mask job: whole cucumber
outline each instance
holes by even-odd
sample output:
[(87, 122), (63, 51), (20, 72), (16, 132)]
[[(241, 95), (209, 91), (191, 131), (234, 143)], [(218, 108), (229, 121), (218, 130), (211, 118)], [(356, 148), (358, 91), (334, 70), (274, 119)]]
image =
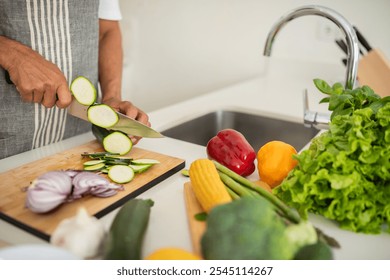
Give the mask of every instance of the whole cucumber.
[(151, 208), (155, 202), (149, 199), (145, 200), (141, 199), (132, 199), (124, 204), (123, 206), (116, 215), (109, 230), (104, 250), (104, 259), (109, 260), (141, 260), (141, 252), (143, 240), (149, 220)]

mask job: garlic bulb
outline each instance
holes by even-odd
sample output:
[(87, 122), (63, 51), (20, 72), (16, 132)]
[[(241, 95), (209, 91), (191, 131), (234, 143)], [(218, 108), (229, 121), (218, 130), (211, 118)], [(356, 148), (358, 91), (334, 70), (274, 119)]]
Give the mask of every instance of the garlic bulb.
[(51, 237), (50, 243), (54, 245), (68, 250), (77, 256), (84, 259), (88, 259), (97, 257), (99, 253), (105, 237), (106, 233), (104, 226), (97, 218), (88, 214), (85, 208), (80, 208), (75, 216), (64, 220), (57, 226)]

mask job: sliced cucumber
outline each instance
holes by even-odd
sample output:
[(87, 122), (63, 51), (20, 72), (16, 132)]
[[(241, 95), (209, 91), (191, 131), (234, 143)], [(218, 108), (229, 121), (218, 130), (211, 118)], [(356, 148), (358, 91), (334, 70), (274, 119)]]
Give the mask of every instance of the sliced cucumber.
[(132, 168), (135, 173), (141, 173), (147, 170), (148, 169), (152, 166), (153, 166), (152, 164), (136, 165), (129, 164), (131, 165), (128, 165)]
[(113, 182), (121, 184), (127, 183), (131, 181), (134, 178), (135, 174), (133, 170), (130, 166), (120, 165), (115, 165), (111, 167), (110, 167), (108, 171), (108, 176)]
[[(118, 153), (119, 155), (123, 155), (129, 153), (133, 145), (131, 139), (125, 134), (121, 132), (115, 131), (106, 136), (103, 140), (103, 146), (105, 150), (109, 152)], [(118, 162), (122, 160), (117, 160)]]
[(91, 153), (85, 152), (80, 155), (83, 157), (88, 157), (92, 159), (102, 159), (107, 156), (111, 156), (120, 155), (117, 153), (101, 152)]
[(99, 104), (95, 105), (91, 105), (88, 109), (87, 113), (89, 121), (97, 126), (105, 128), (108, 128), (114, 125), (118, 122), (119, 118), (117, 112), (109, 106), (105, 104)]
[(102, 144), (104, 149), (107, 153), (105, 156), (104, 154), (98, 159), (112, 160), (117, 160), (126, 162), (126, 164), (129, 164), (132, 158), (126, 157), (117, 157), (125, 154), (130, 152), (133, 145), (129, 137), (125, 134), (121, 132), (117, 131), (112, 131), (105, 128), (100, 127), (96, 125), (92, 125), (92, 132), (98, 141)]
[(138, 165), (147, 165), (145, 164), (152, 165), (161, 163), (157, 160), (153, 159), (148, 159), (144, 158), (142, 159), (136, 159), (131, 161), (131, 164)]
[(103, 162), (97, 164), (84, 166), (83, 170), (84, 169), (86, 171), (99, 171), (105, 168), (105, 163)]
[(189, 177), (189, 170), (187, 169), (182, 169), (181, 172), (182, 175), (186, 177)]
[(129, 163), (134, 159), (131, 157), (115, 155), (108, 155), (103, 157), (104, 160), (114, 160), (123, 161)]
[(71, 84), (70, 89), (72, 93), (75, 98), (80, 104), (88, 106), (91, 105), (96, 102), (97, 94), (96, 88), (94, 86), (86, 77), (81, 76), (74, 79)]
[(103, 160), (89, 160), (91, 161), (87, 161), (82, 164), (85, 166), (89, 166), (98, 164), (106, 162)]
[(105, 174), (108, 174), (109, 168), (105, 167), (99, 171), (103, 173)]

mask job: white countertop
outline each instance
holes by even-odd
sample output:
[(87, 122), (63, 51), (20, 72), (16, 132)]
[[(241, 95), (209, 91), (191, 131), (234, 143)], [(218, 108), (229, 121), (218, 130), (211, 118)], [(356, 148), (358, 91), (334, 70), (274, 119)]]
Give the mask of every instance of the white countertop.
[[(149, 113), (152, 126), (157, 130), (161, 131), (206, 113), (221, 109), (227, 109), (268, 116), (302, 123), (303, 110), (302, 93), (304, 88), (308, 88), (311, 110), (326, 111), (326, 106), (318, 105), (318, 101), (323, 97), (315, 88), (312, 81), (315, 78), (320, 78), (332, 83), (338, 81), (343, 81), (344, 71), (340, 65), (319, 64), (311, 62), (272, 60), (264, 59), (260, 65), (258, 77), (222, 89), (214, 92)], [(166, 246), (173, 246), (191, 250), (191, 242), (188, 227), (183, 194), (183, 184), (189, 180), (183, 176), (179, 172), (143, 193), (140, 197), (153, 199), (155, 203), (152, 209), (149, 225), (144, 241), (143, 255), (147, 255), (154, 250)], [(372, 235), (357, 234), (339, 229), (334, 223), (317, 216), (311, 216), (310, 220), (328, 234), (336, 238), (343, 248), (334, 251), (336, 259), (390, 259), (390, 234)], [(181, 141), (166, 137), (161, 139), (143, 139), (137, 146), (142, 148), (185, 159), (187, 169), (192, 161), (198, 158), (206, 157), (205, 147)], [(94, 139), (91, 133), (87, 133), (50, 146), (41, 148), (8, 158), (0, 161), (0, 173), (31, 161), (66, 150)], [(12, 244), (31, 243), (44, 243), (46, 242), (4, 221), (0, 220), (0, 239)], [(100, 219), (109, 227), (117, 209)], [(252, 176), (257, 176), (255, 172)]]

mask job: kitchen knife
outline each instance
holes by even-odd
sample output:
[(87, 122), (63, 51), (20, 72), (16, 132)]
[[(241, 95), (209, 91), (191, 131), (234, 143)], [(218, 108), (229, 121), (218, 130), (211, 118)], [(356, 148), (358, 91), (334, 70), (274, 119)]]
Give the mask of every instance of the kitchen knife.
[[(125, 133), (129, 135), (138, 136), (148, 138), (160, 138), (164, 137), (162, 134), (149, 127), (138, 121), (128, 117), (125, 115), (117, 112), (119, 117), (119, 121), (113, 126), (107, 129), (120, 131)], [(68, 113), (74, 116), (90, 122), (87, 116), (88, 106), (83, 105), (78, 102), (74, 98), (68, 109)]]
[(357, 28), (355, 25), (354, 27), (353, 27), (356, 33), (357, 37), (359, 41), (366, 50), (368, 52), (372, 50), (372, 47), (371, 46), (366, 39), (362, 34)]

